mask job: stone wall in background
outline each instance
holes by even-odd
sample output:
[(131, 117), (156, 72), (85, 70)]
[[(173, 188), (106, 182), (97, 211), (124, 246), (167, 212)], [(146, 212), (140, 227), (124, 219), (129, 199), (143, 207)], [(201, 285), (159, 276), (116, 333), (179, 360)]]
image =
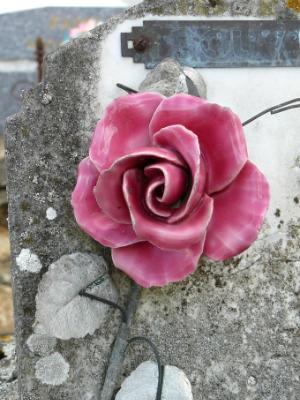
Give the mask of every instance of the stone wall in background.
[[(138, 84), (136, 77), (147, 75), (142, 66), (134, 66), (131, 60), (119, 60), (119, 30), (127, 28), (146, 17), (181, 16), (222, 17), (237, 16), (298, 18), (297, 12), (287, 7), (286, 1), (231, 1), (154, 0), (146, 1), (80, 39), (61, 47), (46, 58), (44, 81), (25, 95), (21, 114), (9, 118), (6, 138), (10, 213), (9, 221), (13, 259), (13, 279), (17, 340), (19, 391), (23, 400), (64, 400), (98, 400), (113, 342), (119, 326), (119, 314), (112, 312), (105, 315), (105, 322), (92, 334), (67, 340), (57, 331), (51, 335), (35, 324), (36, 296), (42, 277), (57, 285), (54, 293), (62, 300), (65, 288), (59, 286), (61, 275), (55, 276), (55, 269), (62, 265), (64, 282), (70, 258), (60, 258), (71, 254), (76, 266), (82, 265), (82, 274), (95, 272), (95, 264), (83, 262), (82, 253), (102, 254), (110, 261), (108, 253), (79, 229), (73, 217), (70, 200), (79, 161), (86, 156), (93, 129), (109, 96), (123, 94), (115, 88), (116, 70), (121, 76), (129, 65), (130, 79), (123, 84)], [(299, 337), (300, 321), (299, 312), (300, 274), (299, 253), (299, 158), (295, 153), (300, 149), (298, 118), (285, 116), (279, 121), (273, 118), (265, 130), (260, 121), (250, 128), (253, 157), (262, 161), (272, 188), (280, 180), (281, 190), (276, 191), (261, 235), (252, 248), (230, 261), (215, 263), (202, 259), (198, 271), (183, 282), (143, 291), (131, 334), (151, 337), (163, 356), (163, 362), (183, 369), (191, 382), (195, 400), (296, 400), (299, 392)], [(261, 82), (245, 78), (243, 88), (237, 84), (237, 71), (202, 71), (206, 76), (208, 99), (220, 98), (238, 106), (243, 98), (248, 117), (262, 109), (248, 110), (248, 97), (253, 106), (261, 107)], [(128, 294), (128, 279), (110, 264), (110, 271), (120, 296), (120, 303), (124, 304)], [(150, 358), (150, 353), (139, 347), (129, 352), (124, 371), (126, 375), (142, 361)], [(78, 325), (86, 323), (76, 313)], [(297, 90), (296, 79), (290, 90)], [(217, 75), (219, 86), (215, 85)]]
[(21, 100), (20, 95), (22, 90), (28, 89), (36, 85), (37, 81), (36, 46), (36, 38), (41, 37), (44, 43), (46, 52), (50, 52), (54, 50), (64, 42), (76, 35), (76, 30), (89, 25), (92, 29), (94, 24), (103, 23), (109, 18), (122, 12), (123, 8), (101, 8), (52, 7), (48, 8), (36, 9), (5, 14), (0, 15), (0, 26), (2, 27), (0, 38), (0, 135), (3, 135), (5, 120), (8, 116), (17, 112), (20, 108)]

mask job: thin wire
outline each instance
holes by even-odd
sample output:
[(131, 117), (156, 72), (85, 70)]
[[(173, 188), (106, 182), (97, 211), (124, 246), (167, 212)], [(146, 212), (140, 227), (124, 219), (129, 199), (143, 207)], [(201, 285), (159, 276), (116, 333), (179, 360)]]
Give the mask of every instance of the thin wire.
[(158, 350), (154, 344), (151, 340), (145, 337), (140, 336), (136, 336), (128, 340), (128, 343), (125, 352), (131, 343), (135, 342), (142, 341), (147, 343), (151, 348), (156, 358), (156, 360), (158, 368), (158, 382), (156, 396), (156, 400), (161, 400), (163, 386), (164, 372), (164, 367), (161, 363), (160, 356)]
[(117, 83), (116, 86), (130, 94), (134, 93), (138, 93), (138, 91), (122, 84), (121, 83)]
[[(292, 109), (296, 108), (300, 108), (300, 104), (289, 106), (289, 105), (293, 103), (300, 102), (300, 98), (296, 98), (269, 108), (255, 115), (243, 123), (243, 126), (247, 125), (260, 117), (270, 112), (272, 114), (274, 114), (286, 111)], [(290, 107), (285, 107), (288, 106)]]
[(79, 292), (79, 295), (89, 298), (93, 300), (98, 301), (113, 307), (117, 309), (121, 312), (122, 316), (122, 322), (126, 323), (127, 321), (127, 316), (126, 312), (121, 306), (114, 302), (109, 300), (86, 292), (85, 289), (84, 289)]
[(275, 114), (289, 110), (293, 109), (300, 108), (300, 104), (296, 104), (298, 105), (293, 105), (285, 107), (280, 109), (273, 110), (272, 109), (271, 114)]

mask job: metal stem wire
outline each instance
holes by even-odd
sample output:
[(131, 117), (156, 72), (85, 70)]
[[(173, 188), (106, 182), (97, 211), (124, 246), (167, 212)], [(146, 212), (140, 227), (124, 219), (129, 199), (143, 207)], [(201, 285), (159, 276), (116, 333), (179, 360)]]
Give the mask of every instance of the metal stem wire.
[[(155, 356), (158, 368), (158, 383), (157, 387), (156, 400), (161, 400), (163, 385), (164, 367), (161, 363), (160, 356), (158, 350), (154, 344), (150, 339), (141, 336), (137, 336), (132, 338), (128, 340), (126, 345), (125, 352), (132, 343), (140, 341), (146, 342), (149, 345)], [(114, 302), (104, 298), (88, 293), (84, 289), (79, 292), (79, 295), (86, 297), (92, 300), (98, 301), (113, 307), (117, 309), (121, 312), (122, 316), (122, 322), (127, 323), (127, 314), (124, 308)]]
[(116, 86), (121, 89), (125, 91), (129, 94), (136, 93), (138, 93), (138, 91), (127, 86), (120, 83), (117, 83)]
[[(286, 111), (293, 109), (300, 108), (300, 103), (300, 98), (296, 98), (277, 105), (264, 110), (261, 112), (255, 115), (243, 123), (243, 126), (245, 126), (264, 115), (268, 113), (272, 114), (271, 115)], [(299, 103), (299, 104), (292, 104), (294, 103)]]
[(122, 322), (127, 323), (127, 315), (125, 309), (116, 303), (107, 299), (101, 297), (88, 293), (87, 293), (84, 289), (79, 292), (79, 295), (89, 298), (92, 300), (98, 301), (113, 307), (117, 309), (121, 312), (122, 316)]
[(151, 340), (145, 337), (140, 336), (136, 336), (128, 340), (128, 345), (127, 343), (126, 350), (127, 350), (130, 345), (131, 344), (135, 342), (144, 342), (148, 344), (153, 352), (155, 356), (157, 364), (158, 370), (158, 383), (157, 387), (156, 398), (155, 400), (161, 400), (162, 393), (163, 387), (164, 371), (164, 367), (161, 363), (160, 356), (158, 350), (154, 344)]

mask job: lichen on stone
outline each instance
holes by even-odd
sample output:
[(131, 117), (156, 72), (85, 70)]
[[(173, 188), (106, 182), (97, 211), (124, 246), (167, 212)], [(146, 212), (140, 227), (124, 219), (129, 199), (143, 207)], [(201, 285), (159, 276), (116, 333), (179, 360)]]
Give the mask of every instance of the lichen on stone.
[(38, 273), (41, 270), (42, 266), (38, 256), (36, 254), (32, 253), (30, 249), (26, 248), (27, 249), (22, 249), (20, 253), (16, 258), (16, 263), (20, 269), (22, 271), (26, 271), (34, 273)]
[(49, 385), (54, 385), (54, 386), (63, 384), (68, 378), (69, 371), (70, 367), (61, 354), (57, 352), (50, 355), (39, 359), (35, 366), (35, 376), (41, 383)]
[(41, 334), (33, 333), (34, 334), (30, 335), (26, 343), (31, 352), (41, 355), (46, 355), (52, 352), (53, 351), (56, 344), (56, 338), (52, 337), (51, 337), (45, 334)]
[(53, 220), (57, 217), (57, 213), (55, 209), (53, 207), (49, 207), (46, 211), (46, 215), (47, 219), (51, 221)]

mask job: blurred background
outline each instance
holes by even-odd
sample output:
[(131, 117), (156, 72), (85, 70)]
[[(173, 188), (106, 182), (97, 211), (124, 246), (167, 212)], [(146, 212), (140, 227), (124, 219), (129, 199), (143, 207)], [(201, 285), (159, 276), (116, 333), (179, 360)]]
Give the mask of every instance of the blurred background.
[(13, 338), (14, 328), (12, 294), (10, 268), (10, 248), (7, 221), (7, 207), (4, 138), (5, 121), (8, 116), (18, 112), (20, 108), (22, 91), (32, 87), (42, 80), (42, 65), (45, 54), (54, 50), (59, 46), (104, 22), (112, 16), (120, 13), (129, 6), (139, 3), (139, 1), (113, 0), (70, 0), (44, 1), (30, 0), (23, 2), (14, 0), (0, 3), (0, 24), (1, 28), (0, 45), (0, 360), (6, 356), (3, 350), (4, 343), (9, 343)]

